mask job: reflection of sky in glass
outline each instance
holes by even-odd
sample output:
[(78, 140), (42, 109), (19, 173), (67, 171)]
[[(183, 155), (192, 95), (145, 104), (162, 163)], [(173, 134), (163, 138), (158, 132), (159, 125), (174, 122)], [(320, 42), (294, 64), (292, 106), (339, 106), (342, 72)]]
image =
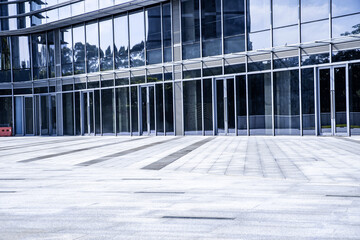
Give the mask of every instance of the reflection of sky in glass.
[(114, 29), (115, 45), (117, 48), (117, 50), (120, 50), (121, 47), (124, 46), (126, 50), (128, 47), (128, 34), (127, 27), (128, 29), (127, 22), (127, 16), (120, 16), (122, 17), (118, 17), (114, 18)]
[(102, 21), (100, 23), (100, 48), (105, 54), (105, 51), (109, 48), (112, 53), (113, 46), (112, 25), (112, 19), (108, 19), (110, 20)]
[(301, 0), (301, 20), (302, 22), (306, 22), (316, 20), (324, 19), (329, 17), (329, 0), (315, 0), (317, 1), (311, 0)]
[(251, 33), (249, 34), (248, 49), (249, 50), (254, 50), (270, 48), (270, 31), (263, 31), (265, 32)]
[(303, 43), (306, 42), (313, 42), (317, 40), (324, 40), (329, 39), (329, 22), (328, 20), (325, 20), (321, 21), (312, 23), (302, 24), (301, 33), (302, 39), (301, 39)]
[(98, 8), (98, 0), (85, 0), (85, 8), (86, 12), (91, 11), (97, 10)]
[(97, 23), (93, 23), (91, 24), (87, 24), (86, 27), (86, 41), (89, 45), (93, 45), (98, 46), (98, 27)]
[(332, 0), (332, 15), (333, 17), (352, 13), (360, 12), (360, 1), (358, 0)]
[(100, 8), (108, 7), (113, 5), (113, 0), (102, 0), (98, 1), (100, 2)]
[(298, 39), (298, 26), (290, 26), (292, 27), (287, 27), (278, 29), (274, 29), (273, 32), (274, 46), (282, 46), (286, 45), (295, 44), (299, 42)]
[(248, 15), (249, 13), (248, 22), (248, 26), (251, 32), (262, 30), (271, 28), (270, 27), (270, 0), (249, 0), (248, 3), (248, 9), (249, 7)]
[(144, 16), (143, 12), (139, 12), (137, 13), (136, 13), (129, 15), (130, 27), (130, 48), (132, 48), (136, 45), (142, 43), (140, 42), (144, 42), (144, 33), (145, 35), (144, 28)]
[(355, 34), (360, 34), (360, 14), (355, 14), (357, 15), (353, 15), (345, 17), (337, 18), (333, 19), (332, 25), (333, 37), (338, 37), (346, 35)]
[(273, 21), (274, 27), (286, 26), (287, 25), (297, 24), (298, 20), (298, 0), (273, 0)]
[(16, 51), (18, 55), (16, 59), (16, 57), (14, 58), (13, 56), (13, 60), (19, 60), (14, 62), (15, 67), (20, 68), (24, 68), (22, 67), (29, 68), (30, 68), (30, 61), (29, 48), (29, 44), (28, 37), (26, 36), (20, 36), (22, 37), (18, 37), (19, 42), (18, 46), (16, 46), (18, 49), (18, 51)]
[(72, 4), (71, 7), (72, 12), (72, 16), (78, 15), (84, 13), (84, 2), (79, 2)]

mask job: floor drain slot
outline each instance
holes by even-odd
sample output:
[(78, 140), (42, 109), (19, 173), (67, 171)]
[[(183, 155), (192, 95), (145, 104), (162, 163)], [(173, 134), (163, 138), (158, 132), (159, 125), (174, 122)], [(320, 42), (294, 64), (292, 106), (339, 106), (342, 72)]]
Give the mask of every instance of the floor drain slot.
[(185, 216), (164, 216), (161, 218), (172, 219), (187, 219), (204, 220), (235, 220), (235, 218), (227, 217), (201, 217)]
[(124, 178), (121, 180), (161, 180), (161, 178)]

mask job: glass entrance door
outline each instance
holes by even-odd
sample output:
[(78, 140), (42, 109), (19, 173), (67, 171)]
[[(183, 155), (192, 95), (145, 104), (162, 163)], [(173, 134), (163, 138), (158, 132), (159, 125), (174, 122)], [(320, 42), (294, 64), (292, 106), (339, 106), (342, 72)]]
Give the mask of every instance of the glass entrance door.
[(82, 135), (94, 135), (95, 123), (94, 98), (94, 92), (92, 91), (81, 92), (80, 98), (81, 104), (80, 108), (81, 114), (81, 127)]
[(140, 114), (140, 119), (141, 119), (140, 123), (141, 131), (142, 135), (148, 135), (155, 134), (155, 89), (154, 85), (147, 85), (149, 86), (145, 86), (141, 87), (141, 94), (139, 94), (141, 107)]
[(234, 79), (233, 78), (229, 79), (215, 79), (215, 105), (214, 103), (215, 110), (215, 124), (216, 124), (215, 128), (218, 135), (224, 135), (235, 134), (235, 94)]
[(37, 121), (38, 134), (43, 135), (56, 135), (56, 125), (57, 127), (56, 121), (57, 117), (56, 116), (56, 95), (39, 95), (37, 99), (39, 99), (37, 102), (38, 105), (35, 110), (39, 112), (35, 115), (38, 116), (36, 123)]
[(348, 99), (347, 94), (348, 90), (347, 86), (347, 82), (346, 66), (333, 66), (335, 67), (320, 68), (318, 73), (319, 77), (319, 131), (321, 135), (347, 135), (348, 131), (348, 112), (347, 108), (348, 104)]

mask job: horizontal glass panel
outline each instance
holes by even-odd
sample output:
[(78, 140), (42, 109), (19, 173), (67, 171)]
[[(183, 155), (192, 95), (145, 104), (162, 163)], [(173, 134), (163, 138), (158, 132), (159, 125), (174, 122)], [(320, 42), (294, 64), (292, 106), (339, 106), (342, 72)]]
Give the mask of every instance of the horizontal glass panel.
[(299, 0), (272, 0), (273, 4), (273, 25), (274, 27), (278, 27), (296, 24), (298, 23), (298, 15), (299, 11), (298, 7), (299, 3)]
[(252, 33), (249, 34), (248, 45), (248, 51), (254, 50), (265, 49), (270, 48), (270, 43), (271, 45), (270, 38), (270, 31), (266, 31), (262, 32)]
[(298, 33), (299, 29), (297, 25), (293, 26), (276, 29), (273, 30), (273, 36), (274, 46), (285, 46), (293, 44), (299, 43), (298, 37), (299, 39), (299, 35)]
[(360, 34), (360, 14), (355, 14), (357, 15), (353, 15), (345, 17), (336, 18), (332, 20), (332, 33), (334, 38), (337, 37), (352, 35), (356, 34)]
[(248, 0), (247, 3), (247, 26), (250, 32), (260, 31), (261, 30), (270, 29), (270, 21), (271, 17), (270, 15), (271, 9), (270, 4), (270, 0)]
[(349, 14), (356, 13), (360, 12), (360, 1), (356, 0), (332, 0), (332, 16), (334, 17)]

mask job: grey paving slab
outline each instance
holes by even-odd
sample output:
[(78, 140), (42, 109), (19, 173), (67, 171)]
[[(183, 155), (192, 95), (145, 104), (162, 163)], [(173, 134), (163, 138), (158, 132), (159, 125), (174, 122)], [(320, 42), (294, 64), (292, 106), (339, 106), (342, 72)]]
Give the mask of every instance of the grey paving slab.
[[(107, 137), (48, 137), (0, 138), (0, 149), (5, 154), (0, 157), (0, 240), (49, 239), (186, 239), (244, 239), (269, 240), (297, 239), (301, 240), (360, 239), (360, 138), (304, 137), (200, 137)], [(142, 168), (159, 162), (163, 164), (151, 171)], [(27, 159), (42, 159), (37, 161), (17, 162)], [(85, 167), (80, 165), (85, 162), (90, 163)]]

